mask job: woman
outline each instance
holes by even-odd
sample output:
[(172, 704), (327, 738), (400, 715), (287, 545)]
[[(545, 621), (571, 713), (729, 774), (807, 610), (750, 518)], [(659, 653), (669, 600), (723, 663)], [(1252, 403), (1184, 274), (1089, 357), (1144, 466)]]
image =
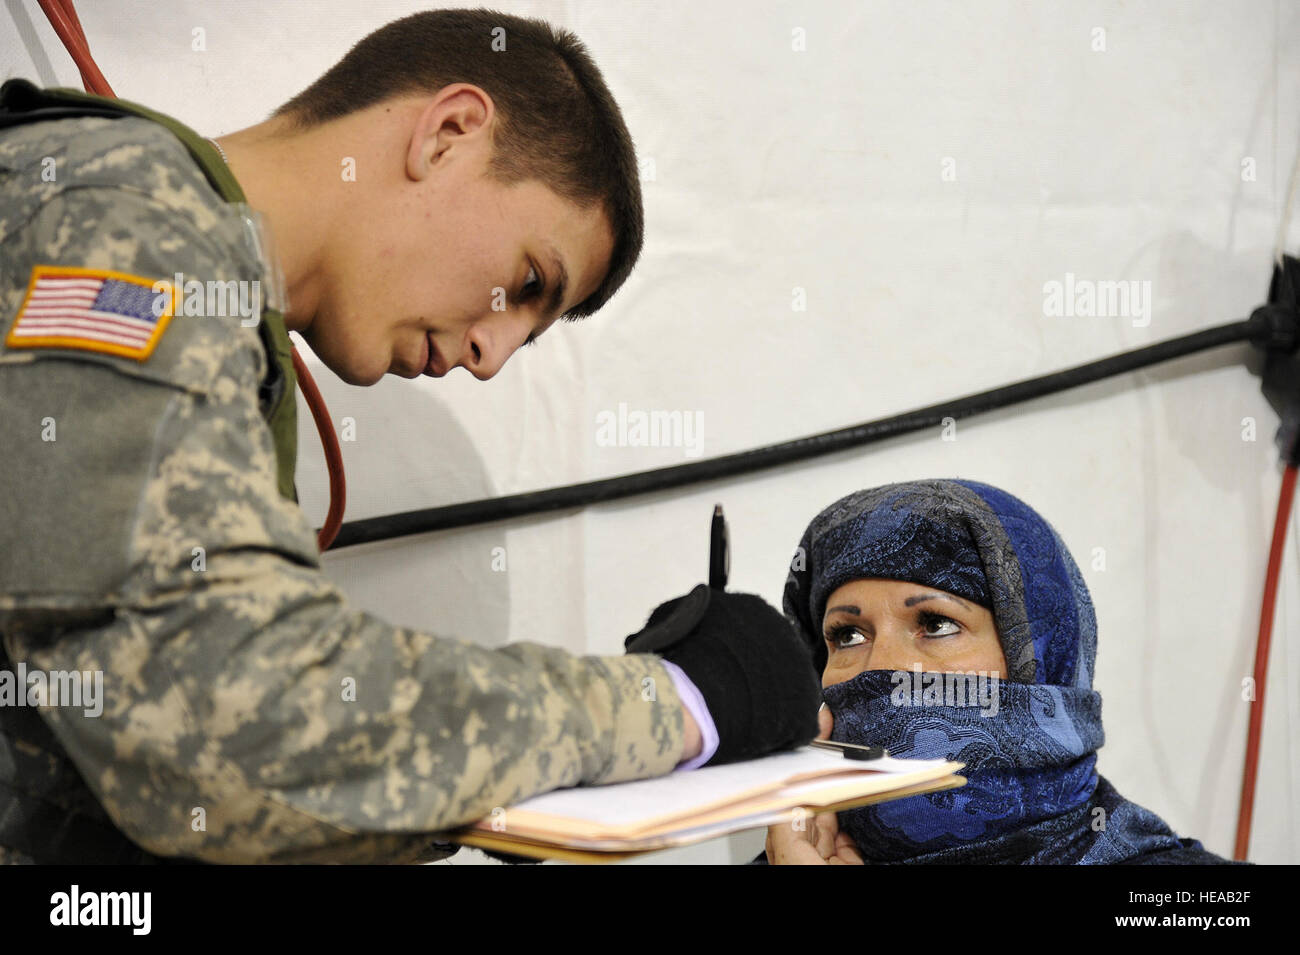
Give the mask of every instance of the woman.
[(1074, 561), (1054, 529), (1022, 501), (996, 488), (969, 480), (921, 480), (864, 490), (842, 498), (815, 517), (800, 542), (784, 592), (784, 611), (811, 646), (824, 687), (823, 734), (834, 740), (886, 746), (894, 757), (954, 759), (965, 763), (963, 787), (820, 816), (801, 832), (786, 824), (769, 829), (766, 858), (775, 864), (1226, 864), (1195, 840), (1178, 838), (1157, 815), (1126, 800), (1095, 769), (1096, 751), (1103, 743), (1100, 695), (1092, 689), (1097, 624), (1087, 588)]

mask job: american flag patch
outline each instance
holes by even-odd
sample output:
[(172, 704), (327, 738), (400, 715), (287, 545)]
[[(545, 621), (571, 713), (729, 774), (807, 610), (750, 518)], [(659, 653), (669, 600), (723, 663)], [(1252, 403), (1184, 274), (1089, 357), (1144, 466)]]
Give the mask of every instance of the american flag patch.
[(155, 292), (153, 279), (112, 271), (56, 266), (36, 266), (33, 270), (26, 295), (4, 342), (9, 348), (69, 348), (107, 353), (144, 361), (151, 354), (174, 311), (174, 287), (166, 282), (166, 291)]

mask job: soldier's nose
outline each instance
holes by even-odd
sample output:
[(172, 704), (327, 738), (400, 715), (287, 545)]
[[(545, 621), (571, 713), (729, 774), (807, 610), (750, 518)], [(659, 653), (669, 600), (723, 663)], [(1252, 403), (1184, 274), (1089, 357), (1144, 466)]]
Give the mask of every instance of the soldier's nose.
[(468, 340), (464, 367), (477, 378), (485, 381), (495, 376), (504, 363), (506, 356), (484, 336), (472, 332)]

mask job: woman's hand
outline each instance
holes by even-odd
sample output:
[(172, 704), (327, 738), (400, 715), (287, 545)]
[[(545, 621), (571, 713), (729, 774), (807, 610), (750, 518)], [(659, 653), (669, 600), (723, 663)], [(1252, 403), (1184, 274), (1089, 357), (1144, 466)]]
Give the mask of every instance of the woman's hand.
[[(863, 865), (862, 859), (848, 834), (839, 831), (836, 812), (804, 815), (797, 821), (801, 824), (797, 829), (795, 820), (769, 827), (766, 843), (766, 854), (770, 864), (779, 865)], [(833, 726), (833, 719), (829, 709), (824, 704), (819, 713), (819, 728), (818, 739), (829, 739)]]

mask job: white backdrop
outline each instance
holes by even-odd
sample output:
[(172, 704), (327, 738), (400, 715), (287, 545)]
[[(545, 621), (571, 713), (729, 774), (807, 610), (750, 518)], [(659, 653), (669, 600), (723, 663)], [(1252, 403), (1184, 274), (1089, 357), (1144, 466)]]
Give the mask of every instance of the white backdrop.
[[(358, 440), (344, 444), (352, 519), (609, 476), (691, 460), (685, 447), (600, 446), (596, 416), (619, 409), (700, 412), (705, 458), (880, 417), (1247, 316), (1263, 299), (1300, 127), (1300, 6), (1294, 3), (756, 2), (497, 2), (500, 10), (550, 19), (585, 39), (623, 109), (643, 163), (648, 238), (640, 266), (609, 308), (581, 325), (558, 325), (485, 384), (463, 373), (351, 389), (307, 356), (336, 421), (353, 416)], [(1248, 711), (1239, 686), (1250, 673), (1264, 569), (1280, 474), (1272, 439), (1276, 424), (1241, 345), (959, 423), (955, 441), (930, 432), (751, 477), (553, 516), (355, 548), (325, 557), (327, 570), (359, 603), (393, 621), (496, 645), (528, 638), (588, 653), (617, 653), (654, 606), (704, 578), (710, 505), (723, 501), (732, 525), (732, 586), (779, 603), (787, 562), (808, 520), (829, 501), (858, 488), (921, 477), (968, 477), (1008, 489), (1047, 516), (1073, 551), (1094, 596), (1100, 627), (1097, 675), (1108, 736), (1098, 766), (1122, 793), (1225, 856), (1232, 850)], [(215, 136), (258, 122), (382, 23), (432, 5), (403, 2), (104, 2), (78, 4), (93, 53), (115, 90)], [(1292, 521), (1275, 630), (1251, 858), (1300, 863), (1300, 521)], [(34, 1), (7, 0), (0, 18), (0, 73), (79, 88), (79, 76)], [(1077, 280), (1150, 282), (1150, 318), (1045, 316), (1044, 283)], [(314, 521), (324, 519), (328, 489), (314, 424), (300, 398), (299, 495)], [(744, 862), (762, 847), (761, 832), (651, 857), (644, 861)], [(1286, 249), (1300, 252), (1300, 222), (1293, 221)], [(1257, 441), (1243, 440), (1243, 418), (1256, 419)], [(491, 569), (495, 547), (505, 547), (506, 572)], [(191, 49), (199, 27), (207, 50)]]

